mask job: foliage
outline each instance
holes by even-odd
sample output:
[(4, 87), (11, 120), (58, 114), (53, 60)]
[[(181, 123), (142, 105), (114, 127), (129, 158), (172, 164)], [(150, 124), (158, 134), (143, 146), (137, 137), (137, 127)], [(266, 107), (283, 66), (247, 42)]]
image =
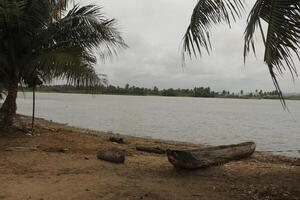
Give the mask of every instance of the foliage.
[(197, 56), (197, 51), (201, 57), (202, 53), (201, 47), (205, 48), (207, 52), (210, 52), (211, 47), (210, 36), (210, 31), (211, 27), (215, 24), (227, 23), (230, 27), (231, 19), (236, 20), (236, 18), (241, 17), (244, 9), (244, 0), (199, 0), (193, 11), (190, 22), (184, 37), (183, 56), (186, 51), (190, 57), (193, 55)]
[(0, 79), (7, 94), (5, 101), (0, 110), (2, 117), (0, 124), (8, 127), (13, 125), (13, 119), (16, 112), (16, 107), (17, 90), (18, 84), (24, 85), (35, 88), (37, 86), (55, 79), (62, 79), (67, 80), (69, 84), (91, 86), (100, 84), (102, 80), (95, 70), (94, 65), (96, 61), (94, 54), (97, 51), (102, 58), (116, 54), (117, 50), (126, 46), (115, 26), (115, 20), (106, 18), (102, 13), (101, 8), (93, 5), (89, 5), (80, 7), (76, 5), (69, 11), (65, 14), (66, 1), (62, 0), (0, 0)]
[[(193, 97), (207, 97), (214, 98), (212, 97), (223, 98), (257, 98), (274, 99), (278, 99), (278, 91), (263, 91), (261, 90), (248, 93), (242, 92), (236, 93), (224, 90), (221, 92), (216, 92), (211, 90), (210, 87), (195, 87), (192, 89), (179, 89), (181, 88), (176, 89), (172, 88), (166, 89), (159, 89), (158, 87), (148, 88), (133, 86), (129, 86), (129, 84), (126, 84), (125, 87), (122, 87), (110, 85), (101, 85), (92, 87), (79, 85), (78, 86), (70, 85), (55, 85), (41, 86), (37, 87), (37, 91), (42, 92), (72, 93), (78, 93), (91, 94), (89, 93), (98, 94), (103, 94), (126, 95), (137, 95), (144, 96), (148, 95), (157, 96), (170, 96)], [(28, 88), (22, 88), (26, 91), (31, 90)]]
[[(277, 79), (276, 80), (277, 73), (282, 74), (285, 70), (289, 70), (293, 78), (297, 73), (294, 61), (294, 57), (299, 59), (298, 51), (300, 43), (300, 23), (299, 19), (300, 15), (300, 0), (257, 0), (249, 15), (247, 22), (248, 22), (245, 33), (244, 57), (246, 57), (251, 49), (255, 52), (255, 44), (253, 39), (254, 33), (258, 30), (261, 34), (265, 45), (264, 60), (268, 68), (273, 81), (284, 106), (285, 104)], [(231, 22), (242, 16), (244, 10), (245, 0), (199, 0), (193, 12), (190, 23), (184, 38), (183, 56), (186, 53), (191, 56), (193, 55), (197, 56), (197, 51), (201, 56), (201, 46), (209, 52), (211, 47), (210, 44), (210, 33), (211, 27), (215, 24), (225, 23), (230, 25)], [(267, 24), (267, 30), (264, 34), (263, 24), (262, 26), (261, 19)]]
[(6, 1), (2, 0), (0, 3), (0, 40), (0, 64), (1, 68), (0, 72), (0, 76), (3, 77), (4, 82), (8, 82), (10, 79), (15, 78), (29, 86), (36, 77), (43, 82), (51, 80), (55, 78), (66, 79), (71, 83), (85, 83), (96, 84), (100, 81), (93, 67), (96, 62), (96, 58), (93, 54), (96, 49), (102, 57), (114, 55), (117, 49), (126, 46), (115, 26), (115, 20), (106, 18), (101, 12), (99, 7), (91, 5), (80, 7), (76, 5), (64, 16), (60, 18), (53, 18), (51, 15), (52, 10), (55, 9), (56, 4), (50, 4), (54, 1), (44, 0), (22, 0)]

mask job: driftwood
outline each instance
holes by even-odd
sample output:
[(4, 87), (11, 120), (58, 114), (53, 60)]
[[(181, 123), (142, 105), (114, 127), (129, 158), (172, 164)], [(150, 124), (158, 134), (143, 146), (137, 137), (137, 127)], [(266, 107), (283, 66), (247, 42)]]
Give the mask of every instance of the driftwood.
[(229, 145), (225, 145), (213, 147), (191, 150), (172, 150), (168, 149), (167, 152), (168, 160), (173, 164), (175, 168), (189, 169), (193, 169), (209, 167), (215, 165), (226, 163), (235, 160), (239, 160), (250, 156), (254, 153), (256, 146), (254, 142), (246, 142), (241, 144)]
[(165, 154), (166, 152), (165, 150), (158, 147), (150, 147), (142, 146), (138, 146), (137, 145), (136, 150), (141, 151), (152, 153), (161, 154)]
[(97, 152), (97, 158), (103, 160), (116, 163), (124, 163), (125, 161), (125, 152), (123, 150), (113, 149), (111, 150), (102, 150)]
[(113, 136), (108, 139), (112, 142), (115, 142), (120, 144), (124, 144), (124, 139), (121, 137), (117, 137)]

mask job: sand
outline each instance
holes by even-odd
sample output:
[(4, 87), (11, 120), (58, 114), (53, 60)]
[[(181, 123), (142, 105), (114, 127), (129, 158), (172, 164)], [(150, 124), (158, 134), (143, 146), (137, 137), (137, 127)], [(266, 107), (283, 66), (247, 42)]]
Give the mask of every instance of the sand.
[[(0, 200), (25, 200), (29, 199), (36, 200), (85, 200), (128, 199), (133, 200), (138, 199), (177, 200), (225, 200), (240, 199), (293, 200), (300, 199), (300, 159), (280, 156), (257, 152), (250, 159), (228, 163), (224, 165), (193, 171), (176, 170), (168, 161), (165, 155), (141, 152), (135, 150), (136, 145), (142, 145), (157, 146), (163, 148), (173, 148), (182, 149), (204, 147), (202, 145), (123, 136), (126, 144), (116, 144), (109, 141), (109, 137), (114, 134), (86, 130), (74, 128), (40, 119), (37, 120), (37, 126), (35, 135), (25, 135), (23, 129), (29, 126), (29, 119), (21, 116), (22, 128), (14, 130), (9, 133), (1, 131), (0, 138)], [(116, 164), (96, 159), (97, 150), (118, 148), (126, 151), (126, 160), (124, 164)]]

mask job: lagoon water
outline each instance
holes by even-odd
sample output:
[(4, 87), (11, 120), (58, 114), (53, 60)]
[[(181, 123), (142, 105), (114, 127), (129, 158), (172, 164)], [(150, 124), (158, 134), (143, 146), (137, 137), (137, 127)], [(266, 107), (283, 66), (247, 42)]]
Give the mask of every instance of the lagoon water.
[[(139, 96), (88, 95), (74, 94), (37, 93), (36, 112), (38, 117), (40, 117), (73, 126), (103, 131), (108, 131), (142, 137), (148, 137), (191, 142), (196, 143), (204, 143), (216, 145), (236, 143), (246, 141), (255, 141), (257, 144), (257, 149), (261, 151), (270, 151), (281, 154), (293, 156), (300, 156), (300, 101), (287, 101), (290, 112), (284, 111), (278, 100), (258, 100), (203, 98), (165, 97)], [(18, 104), (18, 113), (27, 115), (31, 115), (32, 105), (32, 93), (19, 93)]]

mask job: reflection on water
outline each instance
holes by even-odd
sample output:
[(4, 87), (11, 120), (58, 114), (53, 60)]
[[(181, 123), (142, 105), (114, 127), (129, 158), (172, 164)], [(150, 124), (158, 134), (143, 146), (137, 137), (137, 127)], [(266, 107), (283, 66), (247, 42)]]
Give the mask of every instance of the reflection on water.
[[(220, 144), (225, 144), (236, 143), (249, 140), (254, 141), (258, 144), (258, 150), (265, 151), (281, 151), (280, 154), (299, 156), (300, 144), (300, 101), (288, 101), (288, 105), (291, 113), (284, 111), (281, 106), (279, 101), (275, 100), (255, 100), (221, 99), (190, 98), (176, 97), (151, 97), (99, 95), (94, 95), (39, 93), (37, 96), (37, 116), (47, 119), (79, 127), (132, 135), (136, 136), (185, 141), (197, 143)], [(32, 107), (31, 97), (32, 93), (25, 93), (25, 95), (20, 93), (18, 101), (18, 112), (23, 114), (30, 115)]]

